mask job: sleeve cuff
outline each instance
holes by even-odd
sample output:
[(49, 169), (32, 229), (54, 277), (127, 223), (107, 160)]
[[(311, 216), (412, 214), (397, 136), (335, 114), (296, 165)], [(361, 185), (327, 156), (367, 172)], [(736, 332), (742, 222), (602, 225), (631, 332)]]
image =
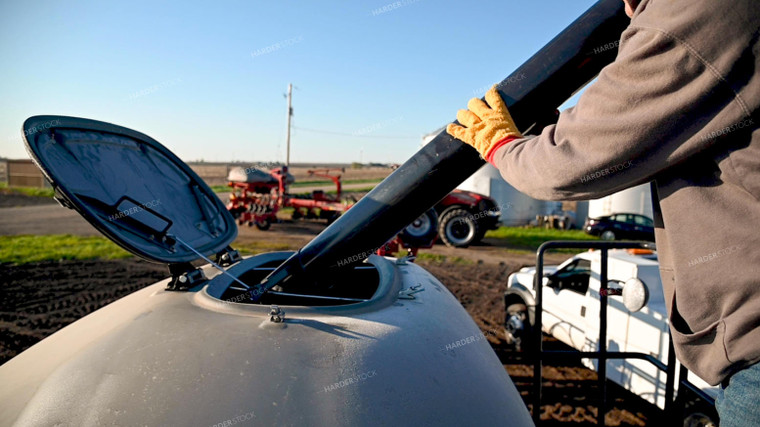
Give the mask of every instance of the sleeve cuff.
[(493, 164), (493, 158), (496, 152), (502, 147), (512, 141), (521, 138), (517, 136), (507, 136), (494, 144), (491, 148), (486, 157), (486, 162)]

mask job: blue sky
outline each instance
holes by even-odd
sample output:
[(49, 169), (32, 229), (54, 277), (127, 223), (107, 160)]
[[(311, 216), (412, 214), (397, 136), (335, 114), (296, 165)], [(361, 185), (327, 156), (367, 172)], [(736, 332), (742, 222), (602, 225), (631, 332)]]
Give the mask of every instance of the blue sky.
[(286, 1), (264, 2), (115, 2), (73, 1), (1, 2), (0, 11), (0, 157), (26, 158), (19, 130), (26, 117), (43, 114), (71, 115), (106, 121), (138, 130), (155, 138), (186, 161), (285, 161), (286, 93), (288, 83), (294, 83), (291, 162), (402, 162), (418, 150), (421, 137), (454, 119), (457, 110), (496, 81), (500, 81), (595, 2), (588, 0), (499, 1), (463, 2), (425, 0), (326, 2)]

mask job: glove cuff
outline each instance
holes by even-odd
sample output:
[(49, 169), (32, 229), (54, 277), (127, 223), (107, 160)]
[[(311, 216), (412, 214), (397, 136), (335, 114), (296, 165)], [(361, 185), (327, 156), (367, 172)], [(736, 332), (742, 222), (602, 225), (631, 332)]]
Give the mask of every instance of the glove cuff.
[(503, 138), (492, 145), (487, 153), (485, 158), (487, 162), (493, 164), (493, 158), (498, 149), (507, 144), (515, 140), (521, 138), (517, 136), (511, 135)]

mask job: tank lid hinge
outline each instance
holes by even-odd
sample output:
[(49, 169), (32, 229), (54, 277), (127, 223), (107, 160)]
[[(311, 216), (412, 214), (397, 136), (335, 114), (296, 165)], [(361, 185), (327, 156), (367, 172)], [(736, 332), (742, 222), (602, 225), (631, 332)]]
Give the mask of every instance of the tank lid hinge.
[(242, 256), (240, 255), (239, 251), (234, 249), (230, 246), (227, 246), (225, 249), (216, 254), (216, 263), (219, 265), (224, 267), (232, 265), (242, 260)]
[(180, 264), (170, 264), (169, 267), (170, 273), (172, 277), (170, 282), (166, 289), (170, 291), (186, 291), (201, 284), (208, 280), (201, 269), (195, 268), (191, 263), (182, 263)]

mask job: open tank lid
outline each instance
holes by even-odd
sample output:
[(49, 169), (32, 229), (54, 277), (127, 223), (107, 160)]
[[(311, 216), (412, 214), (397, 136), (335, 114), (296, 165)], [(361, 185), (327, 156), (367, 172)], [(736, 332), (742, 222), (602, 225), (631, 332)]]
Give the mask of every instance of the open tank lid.
[(34, 116), (24, 121), (23, 130), (27, 151), (53, 187), (60, 203), (79, 212), (93, 226), (123, 248), (150, 261), (171, 264), (187, 263), (200, 258), (195, 252), (177, 241), (178, 239), (205, 255), (220, 253), (237, 237), (237, 227), (234, 219), (208, 185), (181, 160), (157, 141), (139, 132), (109, 123), (80, 118), (61, 116)]

